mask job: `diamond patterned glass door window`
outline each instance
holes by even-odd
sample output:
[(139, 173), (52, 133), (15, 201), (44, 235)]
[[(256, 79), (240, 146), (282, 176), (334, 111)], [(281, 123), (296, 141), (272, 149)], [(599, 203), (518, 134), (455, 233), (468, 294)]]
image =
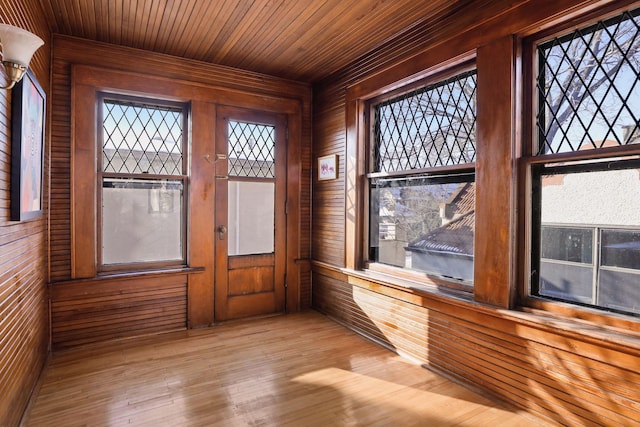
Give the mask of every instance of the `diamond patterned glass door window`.
[(373, 158), (371, 172), (393, 172), (474, 163), (476, 153), (476, 70), (472, 70), (437, 83), (380, 103), (374, 106), (374, 131)]
[(270, 125), (265, 125), (235, 121), (229, 121), (228, 130), (229, 175), (239, 177), (270, 178), (275, 178), (275, 127)]
[(636, 9), (540, 44), (537, 48), (538, 60), (537, 95), (538, 103), (536, 122), (539, 144), (535, 150), (538, 155), (559, 153), (639, 143), (640, 137), (640, 9)]
[(275, 156), (276, 128), (272, 125), (228, 120), (228, 172), (229, 176), (228, 189), (228, 252), (228, 256), (243, 255), (268, 254), (274, 252), (275, 244), (274, 238), (275, 216)]

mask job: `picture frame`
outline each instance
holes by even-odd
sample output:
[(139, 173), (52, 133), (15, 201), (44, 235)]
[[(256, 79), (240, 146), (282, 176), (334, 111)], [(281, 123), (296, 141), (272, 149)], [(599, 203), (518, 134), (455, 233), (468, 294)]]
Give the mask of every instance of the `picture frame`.
[(10, 215), (12, 221), (21, 221), (39, 217), (43, 212), (44, 142), (46, 114), (46, 94), (29, 68), (21, 80), (15, 86), (12, 92), (12, 133), (11, 156), (11, 186)]
[(338, 154), (332, 154), (330, 155), (322, 156), (318, 158), (318, 180), (331, 180), (337, 178), (338, 162)]

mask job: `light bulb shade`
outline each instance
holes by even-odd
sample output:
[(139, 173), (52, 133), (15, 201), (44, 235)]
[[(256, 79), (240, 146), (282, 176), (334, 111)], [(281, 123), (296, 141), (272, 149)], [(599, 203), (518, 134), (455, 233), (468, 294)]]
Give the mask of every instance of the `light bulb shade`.
[(27, 31), (17, 27), (5, 24), (0, 24), (0, 42), (2, 45), (2, 60), (5, 62), (12, 62), (27, 67), (29, 64), (33, 55), (38, 48), (44, 44), (43, 40), (37, 36)]

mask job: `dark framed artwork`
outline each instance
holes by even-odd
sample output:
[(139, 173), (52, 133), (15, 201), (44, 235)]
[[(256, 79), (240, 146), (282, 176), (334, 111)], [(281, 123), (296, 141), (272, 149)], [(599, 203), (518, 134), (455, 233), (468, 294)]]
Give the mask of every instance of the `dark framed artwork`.
[(46, 96), (30, 69), (24, 75), (21, 81), (17, 83), (12, 92), (12, 132), (11, 193), (11, 220), (20, 221), (35, 218), (43, 214), (43, 154), (45, 128)]

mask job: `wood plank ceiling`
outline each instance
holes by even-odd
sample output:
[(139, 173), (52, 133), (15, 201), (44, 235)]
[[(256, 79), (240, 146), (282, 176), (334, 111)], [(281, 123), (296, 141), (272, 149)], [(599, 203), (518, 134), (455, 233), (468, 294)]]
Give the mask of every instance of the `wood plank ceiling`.
[(272, 75), (311, 83), (321, 80), (375, 49), (389, 39), (403, 31), (438, 20), (456, 11), (463, 4), (472, 4), (471, 0), (205, 0), (39, 0), (50, 24), (52, 32), (158, 52)]

